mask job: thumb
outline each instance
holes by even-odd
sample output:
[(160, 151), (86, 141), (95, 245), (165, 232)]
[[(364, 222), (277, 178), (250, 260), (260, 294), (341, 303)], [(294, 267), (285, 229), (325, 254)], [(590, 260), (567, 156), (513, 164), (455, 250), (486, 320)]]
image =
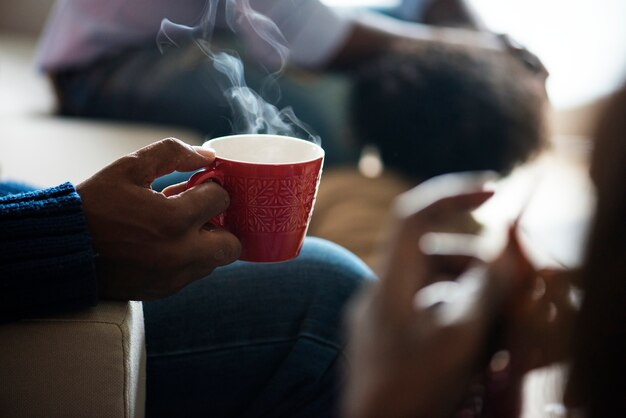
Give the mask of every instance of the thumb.
[(157, 178), (175, 171), (193, 171), (207, 166), (211, 164), (216, 156), (213, 150), (200, 147), (193, 147), (180, 140), (173, 138), (166, 138), (145, 147), (131, 154), (131, 164), (129, 169), (130, 179), (138, 185), (149, 187), (150, 184)]

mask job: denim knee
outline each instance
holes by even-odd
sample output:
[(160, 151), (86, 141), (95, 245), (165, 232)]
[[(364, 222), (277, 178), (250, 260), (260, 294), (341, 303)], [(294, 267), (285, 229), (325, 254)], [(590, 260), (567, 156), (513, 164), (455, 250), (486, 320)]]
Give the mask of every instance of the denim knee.
[(319, 338), (332, 344), (341, 344), (342, 340), (341, 330), (345, 308), (349, 301), (361, 287), (374, 280), (375, 276), (371, 269), (355, 255), (346, 249), (329, 241), (308, 236), (298, 258), (292, 261), (289, 267), (293, 273), (290, 278), (289, 283), (284, 283), (285, 289), (293, 292), (293, 301), (301, 303), (306, 311), (301, 324), (300, 335), (315, 338)]

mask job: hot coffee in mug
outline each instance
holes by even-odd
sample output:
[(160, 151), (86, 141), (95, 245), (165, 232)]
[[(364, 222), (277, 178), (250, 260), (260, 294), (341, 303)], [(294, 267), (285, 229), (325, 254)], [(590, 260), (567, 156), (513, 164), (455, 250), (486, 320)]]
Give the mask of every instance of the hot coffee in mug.
[(307, 231), (321, 175), (324, 153), (321, 147), (309, 141), (280, 135), (250, 134), (214, 138), (202, 146), (216, 150), (216, 159), (211, 166), (194, 174), (189, 180), (187, 188), (209, 180), (217, 181), (230, 195), (230, 207), (212, 222), (228, 230), (238, 237), (242, 244), (241, 261), (276, 262), (290, 260), (298, 255)]

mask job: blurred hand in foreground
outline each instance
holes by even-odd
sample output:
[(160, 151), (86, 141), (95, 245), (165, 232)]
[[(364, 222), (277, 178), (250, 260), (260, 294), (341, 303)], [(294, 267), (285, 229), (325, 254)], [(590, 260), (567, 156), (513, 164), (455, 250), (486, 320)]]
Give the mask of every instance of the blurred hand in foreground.
[(395, 204), (395, 223), (379, 275), (380, 281), (365, 290), (352, 307), (348, 320), (349, 333), (348, 350), (349, 365), (347, 386), (344, 401), (344, 411), (347, 417), (448, 417), (465, 394), (482, 351), (489, 328), (489, 319), (497, 308), (502, 289), (487, 278), (484, 266), (470, 267), (476, 259), (471, 252), (458, 255), (427, 255), (420, 246), (420, 240), (427, 234), (439, 231), (447, 222), (476, 208), (492, 196), (493, 192), (482, 190), (484, 174), (452, 174), (431, 179), (399, 197)]
[[(464, 408), (479, 383), (491, 388), (490, 359), (495, 352), (510, 351), (511, 363), (506, 367), (508, 379), (516, 379), (515, 384), (506, 383), (498, 393), (518, 399), (521, 377), (529, 370), (562, 358), (563, 342), (555, 344), (557, 338), (564, 338), (565, 325), (571, 314), (563, 292), (565, 279), (553, 272), (537, 272), (527, 259), (517, 239), (515, 225), (511, 226), (508, 245), (494, 260), (482, 260), (479, 237), (448, 233), (447, 245), (424, 245), (429, 236), (436, 235), (450, 219), (463, 215), (486, 201), (493, 193), (481, 190), (482, 175), (452, 174), (427, 181), (398, 198), (395, 207), (396, 218), (393, 232), (379, 276), (381, 280), (364, 291), (353, 304), (348, 315), (348, 378), (343, 406), (347, 418), (380, 417), (450, 417)], [(491, 416), (505, 417), (494, 412), (517, 412), (519, 404), (514, 402), (503, 409), (500, 405), (488, 405)], [(539, 279), (545, 283), (545, 292), (540, 296), (536, 290)], [(554, 308), (559, 312), (556, 322), (550, 315)]]
[(491, 351), (486, 354), (493, 355), (491, 363), (484, 373), (485, 391), (482, 416), (498, 418), (519, 417), (521, 413), (524, 377), (529, 371), (559, 362), (565, 362), (570, 356), (570, 348), (574, 346), (572, 339), (574, 320), (579, 308), (574, 287), (577, 271), (543, 269), (535, 270), (526, 259), (515, 234), (515, 225), (510, 230), (509, 243), (499, 257), (490, 264), (490, 275), (498, 280), (514, 280), (511, 291), (506, 297), (499, 314), (497, 330), (491, 337)]
[(76, 187), (82, 200), (85, 214), (96, 254), (99, 295), (100, 299), (120, 299), (149, 300), (171, 295), (192, 282), (211, 273), (216, 267), (231, 263), (239, 257), (240, 243), (237, 238), (226, 230), (210, 226), (209, 221), (228, 207), (229, 197), (226, 191), (214, 182), (204, 183), (185, 191), (184, 184), (172, 186), (160, 193), (151, 189), (151, 184), (156, 178), (174, 171), (192, 171), (209, 165), (215, 156), (212, 151), (190, 146), (176, 139), (168, 138), (152, 144), (116, 161)]

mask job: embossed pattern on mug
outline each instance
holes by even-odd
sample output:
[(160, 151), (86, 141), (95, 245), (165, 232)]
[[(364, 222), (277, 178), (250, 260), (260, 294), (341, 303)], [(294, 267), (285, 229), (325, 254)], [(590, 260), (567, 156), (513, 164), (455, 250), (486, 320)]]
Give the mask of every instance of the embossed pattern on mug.
[(291, 232), (307, 227), (314, 203), (314, 198), (320, 177), (316, 171), (298, 176), (282, 178), (243, 178), (227, 176), (224, 180), (224, 187), (230, 191), (231, 201), (230, 208), (235, 209), (230, 212), (229, 219), (225, 219), (225, 223), (234, 231), (247, 232)]

